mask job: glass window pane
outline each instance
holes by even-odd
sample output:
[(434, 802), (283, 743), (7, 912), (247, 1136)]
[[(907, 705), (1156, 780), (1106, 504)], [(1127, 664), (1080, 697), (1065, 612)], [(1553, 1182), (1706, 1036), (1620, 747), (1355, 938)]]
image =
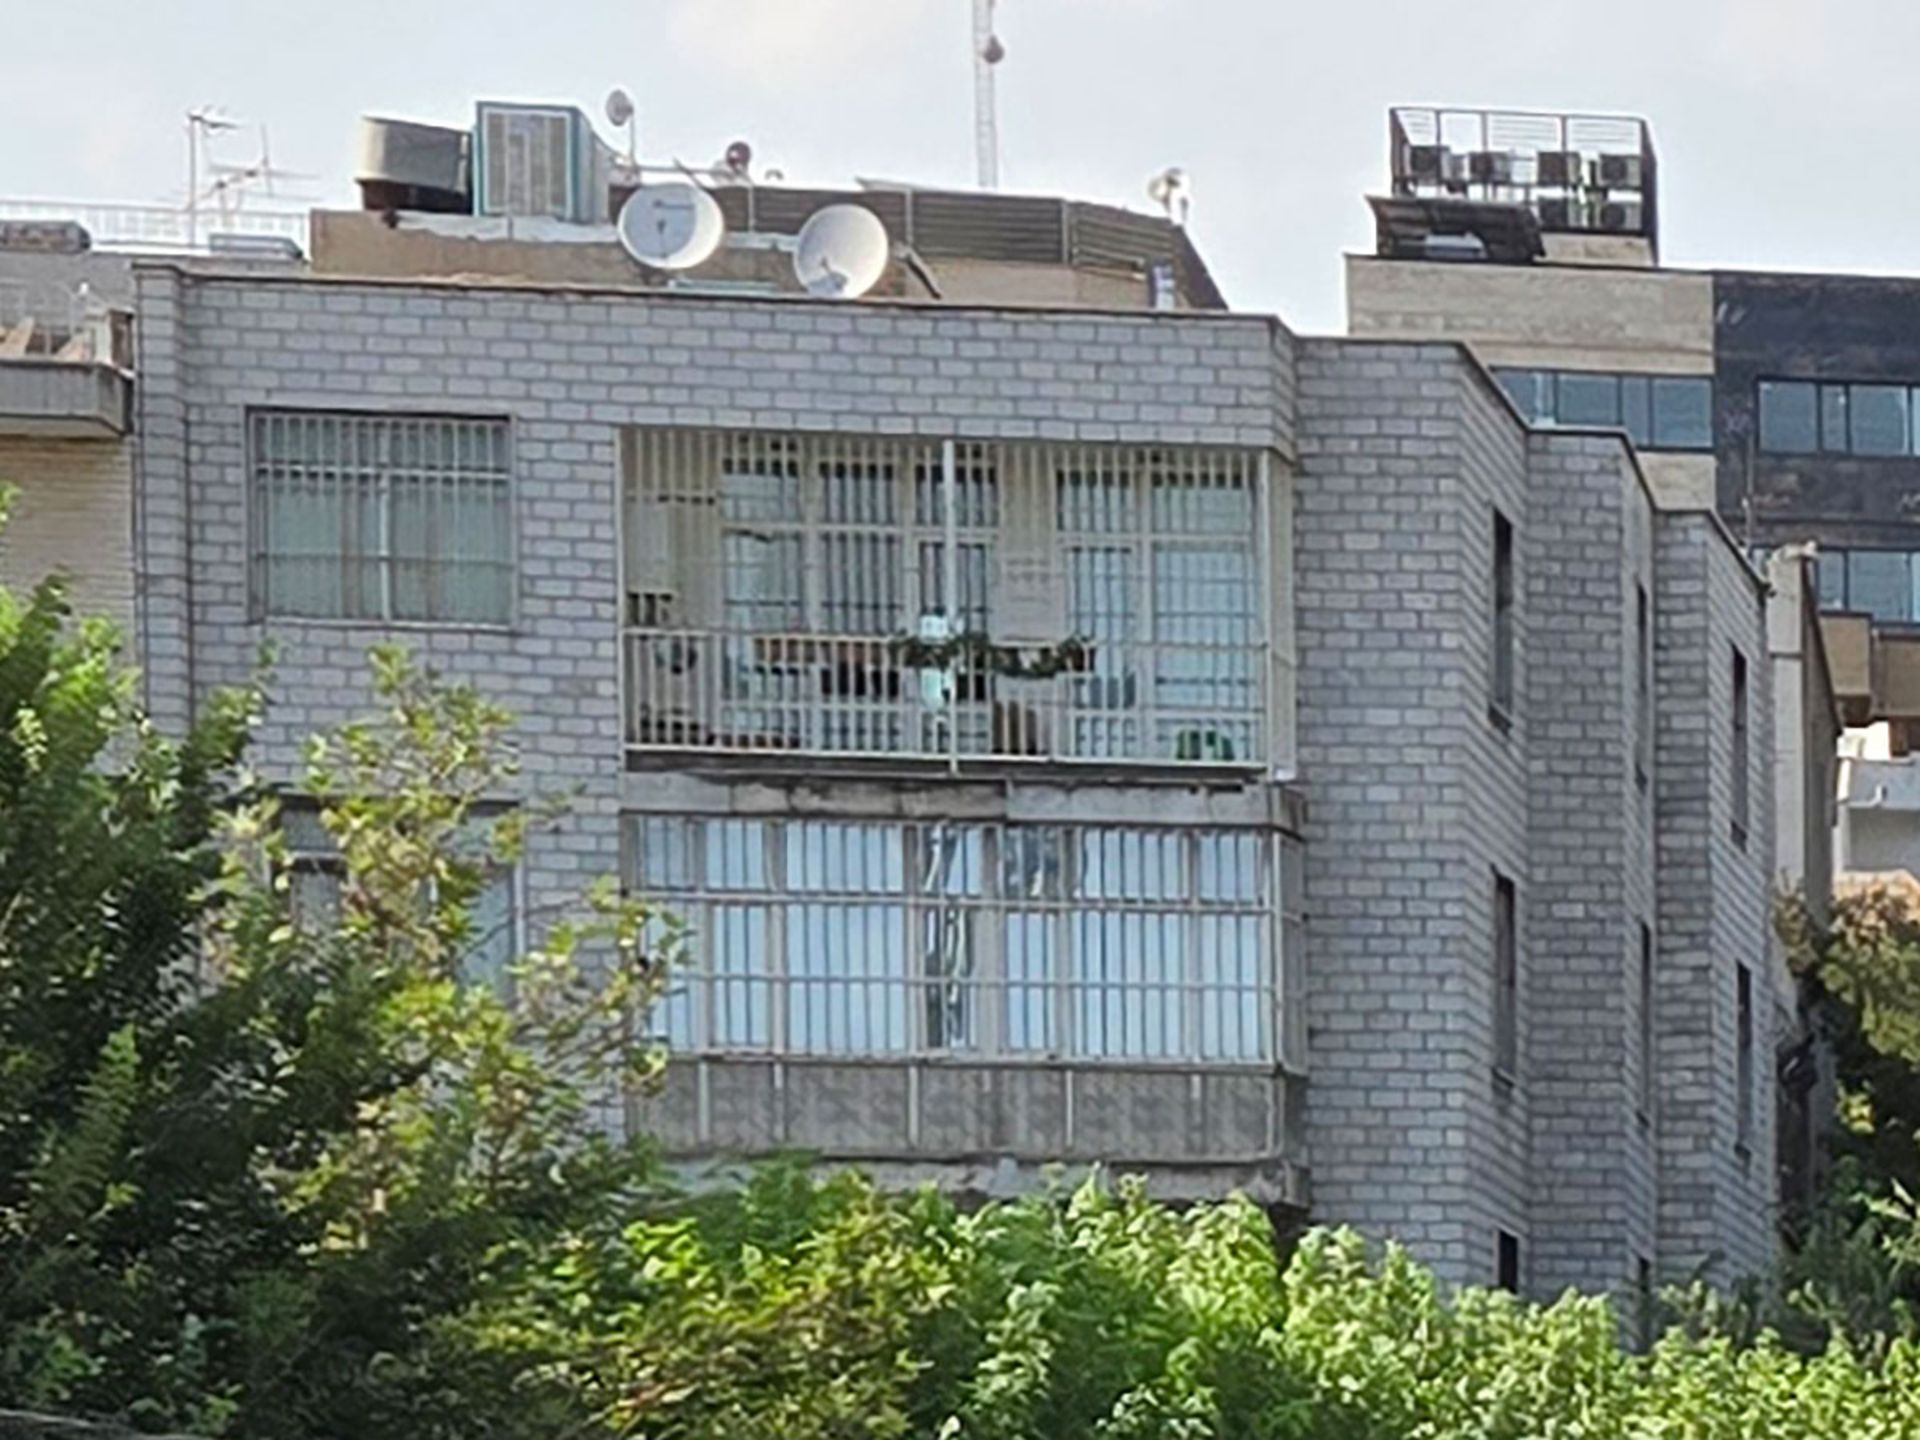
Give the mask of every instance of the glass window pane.
[(1657, 378), (1652, 381), (1652, 444), (1664, 448), (1706, 449), (1712, 446), (1712, 383), (1707, 378)]
[(1911, 618), (1911, 585), (1910, 556), (1904, 551), (1856, 551), (1849, 552), (1848, 561), (1849, 608), (1858, 611), (1865, 611), (1882, 620), (1903, 621)]
[(1553, 397), (1553, 377), (1551, 372), (1539, 370), (1502, 368), (1494, 372), (1499, 382), (1522, 415), (1531, 422), (1551, 424), (1554, 418)]
[(1564, 372), (1558, 376), (1557, 419), (1563, 425), (1590, 426), (1618, 426), (1621, 422), (1618, 380), (1613, 375), (1594, 375)]
[(1820, 386), (1820, 406), (1821, 450), (1842, 454), (1849, 450), (1851, 443), (1848, 428), (1848, 387), (1837, 385)]
[(1646, 447), (1654, 444), (1654, 427), (1651, 415), (1648, 378), (1641, 376), (1621, 376), (1620, 381), (1622, 423), (1635, 446)]
[(1815, 386), (1807, 383), (1763, 381), (1759, 385), (1759, 445), (1765, 451), (1791, 453), (1806, 453), (1819, 449)]
[(1851, 436), (1853, 453), (1864, 455), (1899, 455), (1909, 451), (1907, 393), (1905, 387), (1877, 385), (1855, 385), (1850, 388), (1848, 400), (1851, 412)]
[(1847, 551), (1826, 551), (1818, 556), (1817, 569), (1820, 605), (1823, 609), (1836, 610), (1846, 609), (1846, 573)]

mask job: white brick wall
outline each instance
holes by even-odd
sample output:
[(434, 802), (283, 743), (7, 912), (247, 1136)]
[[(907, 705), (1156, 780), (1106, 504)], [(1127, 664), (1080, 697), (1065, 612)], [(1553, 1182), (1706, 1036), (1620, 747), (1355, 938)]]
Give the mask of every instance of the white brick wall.
[(29, 587), (55, 571), (64, 572), (70, 580), (69, 598), (78, 613), (106, 615), (126, 630), (132, 621), (134, 584), (131, 545), (130, 445), (118, 440), (37, 440), (0, 437), (0, 484), (16, 490), (8, 524), (0, 534), (0, 578), (15, 588)]

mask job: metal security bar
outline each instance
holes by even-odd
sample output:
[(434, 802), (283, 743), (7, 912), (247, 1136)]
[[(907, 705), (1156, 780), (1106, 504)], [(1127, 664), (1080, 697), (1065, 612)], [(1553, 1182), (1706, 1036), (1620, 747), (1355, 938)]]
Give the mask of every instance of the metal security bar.
[(511, 620), (514, 576), (509, 435), (506, 421), (417, 416), (379, 416), (319, 412), (263, 411), (251, 415), (252, 518), (256, 609), (271, 616), (500, 625)]
[(1284, 976), (1279, 945), (1296, 937), (1295, 885), (1282, 879), (1277, 838), (1266, 831), (631, 816), (628, 822), (629, 885), (685, 925), (684, 967), (653, 1018), (671, 1050), (881, 1056), (952, 1054), (1007, 1058), (1239, 1063), (1272, 1062), (1278, 1045), (1296, 1055), (1296, 1026), (1279, 1027)]
[(1260, 452), (1203, 448), (950, 442), (750, 433), (644, 430), (630, 433), (625, 486), (627, 739), (639, 749), (1256, 765), (1271, 757), (1275, 687), (1267, 482)]

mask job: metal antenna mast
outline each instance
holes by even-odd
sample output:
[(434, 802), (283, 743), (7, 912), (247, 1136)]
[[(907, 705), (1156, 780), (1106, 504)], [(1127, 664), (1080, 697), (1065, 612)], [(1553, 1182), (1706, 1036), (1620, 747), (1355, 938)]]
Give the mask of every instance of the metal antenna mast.
[(998, 0), (973, 0), (973, 41), (975, 84), (976, 155), (979, 187), (988, 190), (998, 189), (999, 180), (999, 154), (994, 71), (1005, 56), (1005, 49), (994, 30), (994, 14)]

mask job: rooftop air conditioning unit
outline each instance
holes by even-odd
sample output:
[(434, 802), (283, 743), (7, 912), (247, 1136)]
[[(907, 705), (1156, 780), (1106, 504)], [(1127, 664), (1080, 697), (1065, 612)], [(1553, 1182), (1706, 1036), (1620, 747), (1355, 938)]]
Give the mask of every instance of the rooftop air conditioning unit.
[(1599, 228), (1604, 231), (1614, 232), (1637, 233), (1643, 229), (1643, 207), (1639, 201), (1608, 201), (1599, 208)]
[(1546, 187), (1577, 188), (1586, 184), (1584, 156), (1578, 151), (1550, 151), (1541, 151), (1537, 157), (1537, 183)]
[(1644, 168), (1641, 156), (1629, 154), (1611, 154), (1600, 156), (1598, 164), (1598, 182), (1603, 188), (1635, 190), (1642, 189), (1644, 185)]
[(1449, 153), (1445, 146), (1436, 144), (1417, 144), (1408, 146), (1406, 157), (1406, 175), (1415, 181), (1438, 182), (1444, 177)]
[(608, 184), (613, 152), (598, 138), (585, 114), (571, 106), (520, 105), (482, 102), (477, 107), (472, 149), (474, 214), (541, 217), (584, 223), (608, 220)]
[(1537, 201), (1535, 208), (1541, 228), (1548, 231), (1564, 232), (1575, 228), (1573, 203), (1565, 198), (1547, 198)]
[(1471, 179), (1478, 183), (1501, 185), (1513, 183), (1513, 155), (1508, 151), (1475, 151), (1469, 157)]

